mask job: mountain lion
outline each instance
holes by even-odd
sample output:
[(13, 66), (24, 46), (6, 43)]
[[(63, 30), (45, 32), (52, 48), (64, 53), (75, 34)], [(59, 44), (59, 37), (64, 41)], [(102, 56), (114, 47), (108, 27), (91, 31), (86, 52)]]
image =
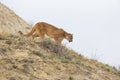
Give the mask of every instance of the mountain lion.
[(61, 44), (62, 40), (65, 39), (66, 39), (70, 42), (72, 42), (73, 38), (73, 35), (69, 33), (68, 33), (62, 29), (56, 27), (50, 24), (43, 22), (39, 22), (37, 23), (36, 23), (30, 32), (26, 34), (23, 34), (20, 30), (18, 33), (22, 35), (27, 37), (32, 36), (33, 38), (36, 37), (41, 37), (39, 38), (44, 39), (45, 35), (45, 34), (54, 39), (57, 44)]

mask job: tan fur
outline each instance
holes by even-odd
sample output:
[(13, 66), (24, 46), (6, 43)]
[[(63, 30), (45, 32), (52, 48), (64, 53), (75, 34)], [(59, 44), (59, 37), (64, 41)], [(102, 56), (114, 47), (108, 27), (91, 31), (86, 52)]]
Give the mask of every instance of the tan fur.
[(38, 22), (40, 23), (36, 23), (34, 27), (32, 28), (31, 32), (27, 33), (29, 34), (23, 34), (20, 30), (19, 32), (20, 34), (26, 36), (27, 37), (32, 36), (33, 38), (36, 37), (41, 37), (39, 38), (44, 39), (45, 35), (45, 34), (54, 39), (57, 44), (61, 44), (62, 40), (65, 39), (66, 39), (70, 42), (72, 42), (73, 38), (73, 35), (69, 33), (68, 33), (62, 29), (60, 29), (50, 24), (43, 22)]

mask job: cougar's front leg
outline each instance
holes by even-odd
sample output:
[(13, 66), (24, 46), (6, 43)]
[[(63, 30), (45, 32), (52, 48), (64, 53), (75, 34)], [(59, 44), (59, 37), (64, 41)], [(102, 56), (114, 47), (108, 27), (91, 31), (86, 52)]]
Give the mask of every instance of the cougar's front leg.
[(56, 44), (61, 45), (61, 43), (63, 39), (59, 38), (54, 38), (54, 39), (56, 43)]

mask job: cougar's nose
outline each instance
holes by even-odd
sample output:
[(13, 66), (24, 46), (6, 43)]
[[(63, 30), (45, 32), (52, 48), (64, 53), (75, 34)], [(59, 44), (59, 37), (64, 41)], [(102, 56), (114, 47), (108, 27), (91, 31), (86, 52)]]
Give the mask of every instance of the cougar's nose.
[(69, 42), (72, 42), (72, 40), (69, 40)]

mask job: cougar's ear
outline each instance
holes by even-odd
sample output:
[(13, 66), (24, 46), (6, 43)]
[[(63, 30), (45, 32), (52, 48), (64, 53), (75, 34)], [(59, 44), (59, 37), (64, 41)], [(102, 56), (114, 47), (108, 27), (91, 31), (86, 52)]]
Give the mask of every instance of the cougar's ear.
[(72, 36), (74, 35), (72, 34), (71, 34)]
[(69, 33), (69, 35), (73, 36), (73, 34)]

